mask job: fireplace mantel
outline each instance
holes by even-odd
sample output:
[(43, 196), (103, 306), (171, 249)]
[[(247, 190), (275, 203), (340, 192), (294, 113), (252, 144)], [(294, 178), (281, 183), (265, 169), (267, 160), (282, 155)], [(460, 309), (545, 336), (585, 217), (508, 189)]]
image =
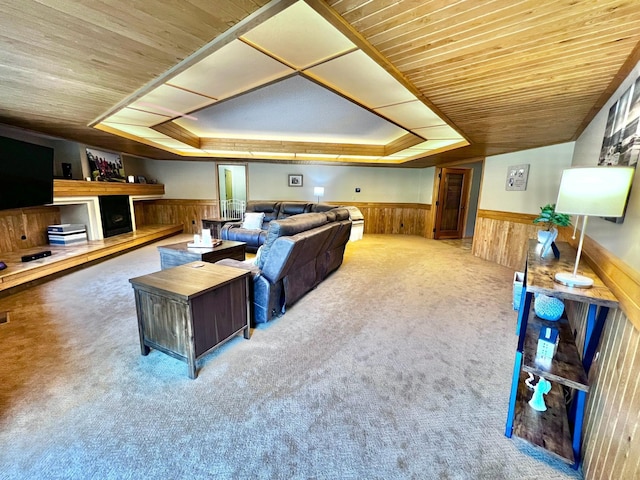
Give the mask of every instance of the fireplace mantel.
[(136, 196), (143, 195), (164, 195), (164, 184), (147, 184), (91, 181), (54, 179), (54, 197), (81, 197), (107, 195), (132, 195)]
[(62, 223), (74, 223), (86, 225), (88, 240), (100, 240), (104, 238), (99, 202), (99, 197), (107, 195), (125, 195), (129, 196), (132, 225), (133, 230), (136, 230), (135, 214), (133, 202), (140, 200), (161, 198), (164, 194), (164, 184), (138, 184), (114, 182), (105, 182), (74, 180), (64, 180), (54, 179), (54, 200), (52, 205), (60, 207), (61, 219)]

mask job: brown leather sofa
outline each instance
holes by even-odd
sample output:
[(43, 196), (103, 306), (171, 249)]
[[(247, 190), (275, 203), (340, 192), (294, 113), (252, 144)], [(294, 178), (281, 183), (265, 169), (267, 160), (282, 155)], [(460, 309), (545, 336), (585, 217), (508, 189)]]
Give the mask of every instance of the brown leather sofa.
[(242, 222), (234, 222), (226, 223), (222, 228), (220, 233), (221, 239), (226, 240), (240, 241), (246, 243), (245, 251), (255, 253), (260, 246), (264, 243), (270, 222), (274, 220), (279, 220), (303, 213), (312, 213), (325, 212), (335, 208), (335, 206), (320, 203), (316, 203), (292, 201), (248, 201), (246, 208), (246, 212), (264, 213), (262, 225), (261, 229), (246, 229), (242, 227)]
[(253, 302), (253, 319), (255, 323), (264, 323), (285, 313), (287, 307), (294, 303), (309, 291), (315, 287), (342, 264), (345, 248), (350, 236), (351, 224), (348, 209), (341, 207), (332, 207), (331, 210), (321, 213), (303, 213), (269, 221), (262, 248), (255, 262), (226, 259), (216, 263), (251, 270), (253, 278), (252, 298)]

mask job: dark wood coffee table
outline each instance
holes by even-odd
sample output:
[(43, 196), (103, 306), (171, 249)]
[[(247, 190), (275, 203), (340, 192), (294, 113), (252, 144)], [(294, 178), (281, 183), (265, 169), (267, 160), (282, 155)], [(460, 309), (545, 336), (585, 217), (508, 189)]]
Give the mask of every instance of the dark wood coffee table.
[(159, 251), (161, 260), (161, 269), (167, 269), (195, 261), (201, 261), (213, 263), (226, 258), (236, 259), (241, 261), (245, 260), (245, 242), (240, 242), (223, 240), (221, 245), (214, 247), (209, 247), (203, 248), (199, 247), (195, 248), (186, 246), (191, 242), (184, 242), (156, 247)]

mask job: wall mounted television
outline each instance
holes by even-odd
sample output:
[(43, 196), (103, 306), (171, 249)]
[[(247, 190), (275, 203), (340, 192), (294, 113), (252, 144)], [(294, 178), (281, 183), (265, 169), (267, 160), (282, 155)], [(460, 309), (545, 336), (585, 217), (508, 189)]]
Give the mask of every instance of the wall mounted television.
[(52, 148), (0, 136), (0, 210), (20, 208), (45, 205), (53, 202), (53, 162), (54, 152)]

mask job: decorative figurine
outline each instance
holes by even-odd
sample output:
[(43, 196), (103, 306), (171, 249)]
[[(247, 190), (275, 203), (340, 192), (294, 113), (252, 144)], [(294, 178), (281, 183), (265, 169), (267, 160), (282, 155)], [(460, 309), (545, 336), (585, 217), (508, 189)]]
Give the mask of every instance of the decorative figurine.
[(542, 377), (540, 377), (536, 385), (532, 387), (530, 382), (531, 378), (531, 374), (529, 379), (525, 380), (525, 384), (535, 390), (531, 399), (528, 403), (535, 410), (540, 412), (548, 410), (544, 401), (544, 396), (550, 392), (551, 388), (551, 383)]

